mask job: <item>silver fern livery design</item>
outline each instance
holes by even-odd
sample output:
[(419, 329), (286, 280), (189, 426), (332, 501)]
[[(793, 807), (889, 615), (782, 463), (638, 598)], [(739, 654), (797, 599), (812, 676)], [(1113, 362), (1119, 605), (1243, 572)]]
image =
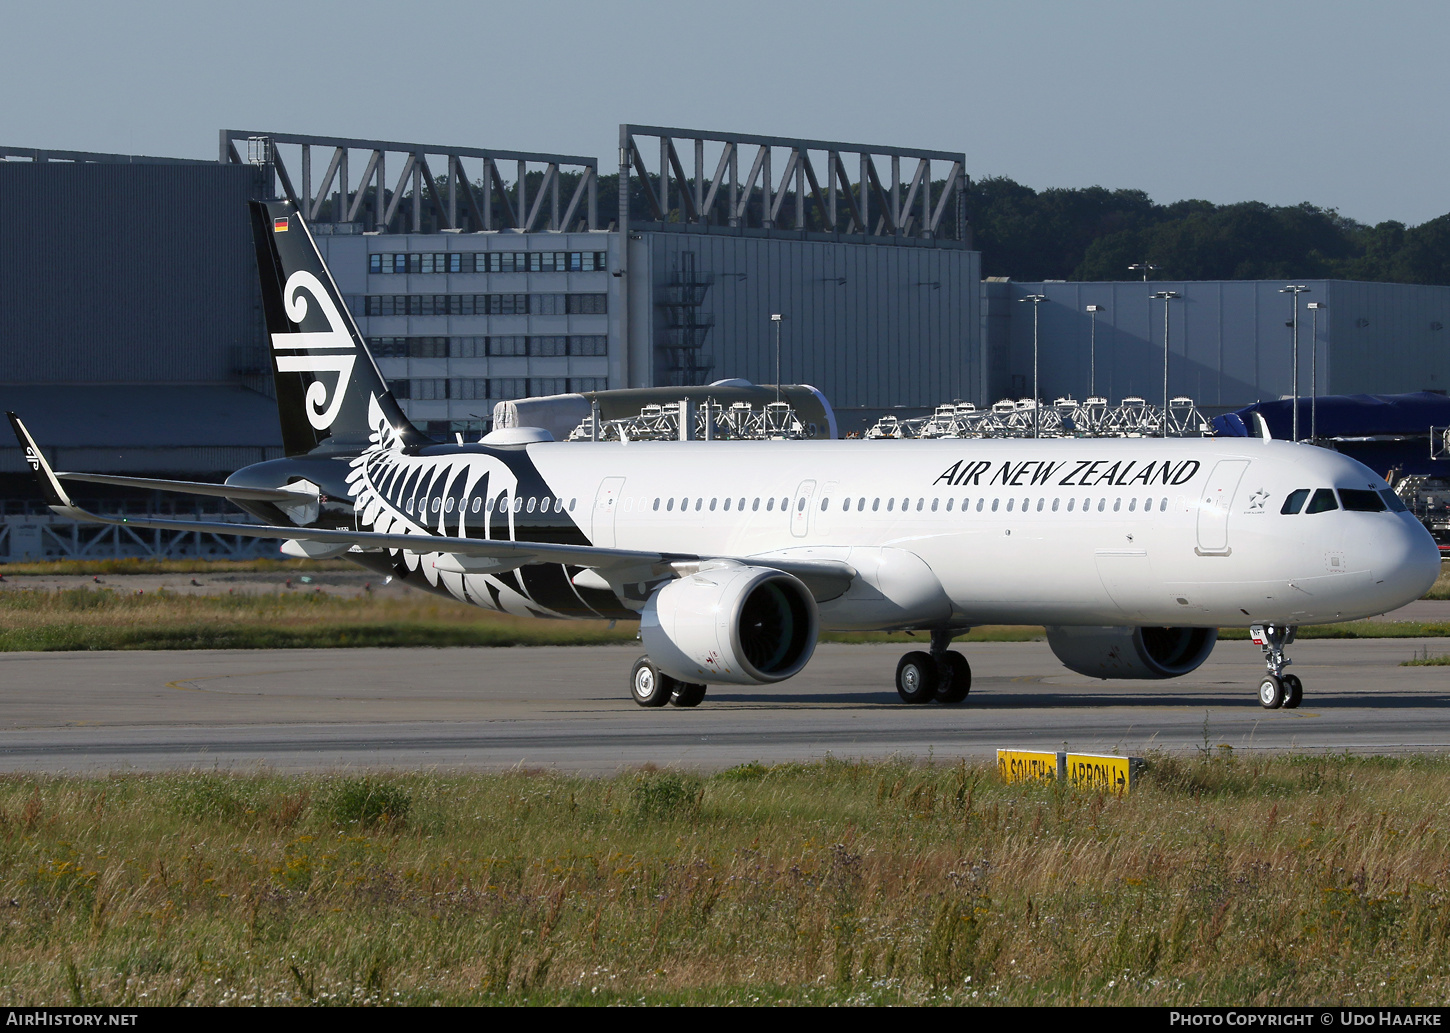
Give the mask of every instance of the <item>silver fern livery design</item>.
[[(890, 441), (560, 443), (528, 428), (497, 431), (469, 445), (434, 442), (410, 423), (387, 388), (303, 221), (288, 201), (251, 206), (285, 458), (248, 466), (220, 485), (54, 471), (16, 413), (11, 421), (50, 508), (78, 520), (279, 538), (289, 556), (340, 556), (455, 600), (521, 616), (638, 621), (644, 652), (628, 674), (629, 693), (640, 706), (698, 706), (712, 684), (778, 684), (807, 666), (820, 630), (919, 630), (930, 645), (900, 657), (894, 685), (904, 703), (961, 704), (971, 692), (971, 666), (952, 638), (982, 624), (1039, 624), (1065, 667), (1091, 677), (1157, 679), (1186, 675), (1205, 662), (1222, 626), (1248, 627), (1266, 662), (1256, 695), (1266, 709), (1298, 707), (1305, 690), (1287, 655), (1299, 626), (1374, 615), (1420, 597), (1436, 579), (1441, 561), (1433, 540), (1376, 473), (1324, 448), (1264, 440)], [(258, 521), (242, 524), (106, 516), (79, 508), (66, 491), (70, 481), (93, 481), (229, 498)]]

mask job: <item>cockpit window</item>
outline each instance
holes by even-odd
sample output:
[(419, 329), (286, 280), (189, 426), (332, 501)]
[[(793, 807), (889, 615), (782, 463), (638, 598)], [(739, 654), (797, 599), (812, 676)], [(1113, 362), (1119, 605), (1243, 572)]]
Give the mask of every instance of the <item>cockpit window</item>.
[(1333, 490), (1328, 488), (1322, 488), (1315, 491), (1305, 511), (1307, 515), (1339, 509)]
[(1310, 493), (1310, 489), (1298, 489), (1291, 492), (1286, 498), (1281, 509), (1281, 514), (1290, 515), (1299, 513)]
[(1338, 491), (1343, 508), (1348, 511), (1361, 512), (1382, 512), (1386, 510), (1386, 504), (1376, 491), (1361, 489), (1339, 489)]
[(1385, 502), (1391, 512), (1407, 512), (1408, 508), (1394, 490), (1390, 489), (1384, 489), (1377, 492)]

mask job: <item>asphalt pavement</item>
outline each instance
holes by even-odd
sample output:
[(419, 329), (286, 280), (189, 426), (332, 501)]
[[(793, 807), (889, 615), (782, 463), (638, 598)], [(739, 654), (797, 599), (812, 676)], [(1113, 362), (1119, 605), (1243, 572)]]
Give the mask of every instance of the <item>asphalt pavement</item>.
[(41, 772), (202, 769), (495, 769), (519, 766), (606, 773), (648, 763), (711, 770), (754, 760), (770, 763), (825, 757), (988, 758), (1001, 746), (1127, 752), (1200, 749), (1414, 752), (1450, 749), (1450, 666), (1399, 666), (1414, 655), (1450, 653), (1450, 639), (1306, 640), (1290, 648), (1306, 697), (1299, 710), (1264, 711), (1254, 692), (1263, 669), (1258, 648), (1246, 642), (1221, 642), (1207, 663), (1191, 676), (1167, 681), (1097, 681), (1064, 670), (1044, 643), (987, 643), (963, 647), (975, 670), (972, 694), (961, 706), (901, 704), (891, 684), (902, 646), (823, 644), (803, 674), (776, 686), (714, 687), (699, 708), (646, 710), (629, 700), (626, 681), (639, 647), (153, 651), (0, 654), (0, 770)]

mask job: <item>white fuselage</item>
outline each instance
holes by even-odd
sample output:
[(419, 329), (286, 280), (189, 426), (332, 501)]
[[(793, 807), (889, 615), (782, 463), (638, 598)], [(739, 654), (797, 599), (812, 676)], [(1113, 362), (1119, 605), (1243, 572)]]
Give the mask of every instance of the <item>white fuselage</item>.
[(1210, 626), (1331, 622), (1379, 614), (1422, 595), (1439, 571), (1438, 552), (1426, 530), (1408, 513), (1331, 511), (1285, 515), (1280, 506), (1295, 489), (1386, 489), (1384, 481), (1355, 461), (1320, 448), (1254, 439), (1173, 439), (991, 440), (916, 441), (543, 443), (528, 446), (528, 456), (555, 494), (574, 503), (572, 516), (595, 546), (739, 557), (764, 556), (844, 560), (861, 574), (849, 592), (820, 606), (823, 628), (1006, 624)]

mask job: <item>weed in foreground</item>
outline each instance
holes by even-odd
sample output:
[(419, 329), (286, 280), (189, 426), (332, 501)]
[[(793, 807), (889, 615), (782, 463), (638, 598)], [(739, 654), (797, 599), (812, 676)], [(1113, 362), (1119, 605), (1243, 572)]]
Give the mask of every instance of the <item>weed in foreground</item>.
[(1153, 755), (1143, 781), (1125, 798), (1046, 785), (1003, 785), (990, 766), (844, 762), (743, 766), (715, 775), (645, 770), (602, 779), (523, 771), (486, 775), (118, 775), (101, 778), (0, 777), (0, 1002), (6, 1005), (618, 1003), (777, 1004), (1439, 1004), (1450, 990), (1450, 757), (1239, 756), (1212, 746), (1203, 755)]
[(406, 822), (412, 803), (412, 797), (405, 787), (395, 781), (366, 776), (338, 780), (327, 795), (323, 808), (327, 816), (338, 826), (357, 826), (368, 830), (382, 826), (400, 826)]

